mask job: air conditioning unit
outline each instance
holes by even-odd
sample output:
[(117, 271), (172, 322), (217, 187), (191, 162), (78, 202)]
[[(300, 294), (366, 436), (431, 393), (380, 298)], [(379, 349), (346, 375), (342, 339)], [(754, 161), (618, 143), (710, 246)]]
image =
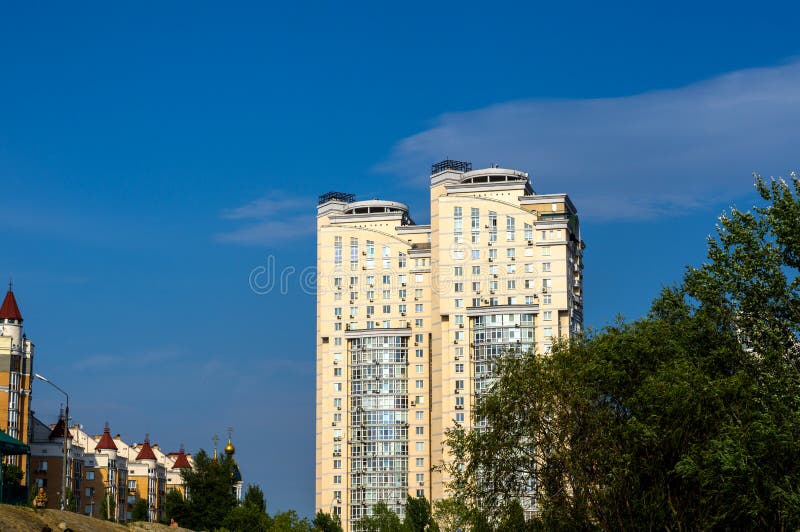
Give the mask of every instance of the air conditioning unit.
[(455, 355), (454, 358), (454, 360), (459, 361), (461, 357), (459, 355)]
[(354, 304), (354, 300), (350, 299), (352, 300), (349, 300), (349, 304)]
[(462, 329), (464, 328), (464, 324), (462, 323), (463, 324), (459, 324), (459, 328), (463, 328)]
[(366, 251), (363, 251), (361, 252), (362, 256), (366, 256), (367, 255)]
[(338, 365), (339, 361), (335, 359), (334, 358), (333, 363), (334, 365)]
[(496, 274), (493, 274), (493, 278), (498, 278), (498, 274), (494, 273)]
[(493, 262), (494, 260), (494, 259), (490, 257), (488, 260), (489, 262)]
[(366, 270), (367, 268), (365, 264), (363, 267), (362, 265), (362, 270)]
[(549, 289), (549, 287), (545, 286), (543, 287), (542, 288), (542, 293), (548, 293)]
[(332, 422), (331, 426), (335, 427), (336, 425), (337, 427), (337, 423), (336, 422)]
[(342, 290), (342, 287), (341, 286), (337, 286), (336, 289), (338, 290)]
[(370, 302), (372, 303), (373, 301), (374, 303), (374, 299), (372, 298), (370, 298), (369, 301)]
[(406, 313), (405, 312), (401, 312), (401, 316), (406, 316)]
[(366, 318), (370, 319), (368, 318), (371, 318), (371, 314), (367, 314), (366, 317)]
[(511, 257), (510, 258), (511, 261), (515, 261), (515, 256), (513, 256)]
[(454, 340), (454, 345), (458, 345), (458, 340)]
[(485, 224), (485, 228), (488, 228), (486, 229), (490, 228), (490, 225), (489, 224)]
[(457, 405), (456, 404), (455, 409), (459, 410), (463, 410), (464, 408), (464, 406), (462, 405)]
[(457, 387), (454, 391), (455, 394), (459, 394), (460, 393), (460, 389), (458, 388)]
[(341, 318), (341, 315), (336, 315), (336, 318), (340, 320), (341, 320), (342, 316)]
[(416, 406), (416, 405), (415, 401), (410, 401), (410, 406)]
[(408, 284), (406, 282), (402, 282), (401, 285), (403, 287), (404, 287)]
[(341, 410), (343, 408), (341, 406), (337, 406), (337, 410)]
[(492, 242), (488, 242), (488, 246), (492, 246)]

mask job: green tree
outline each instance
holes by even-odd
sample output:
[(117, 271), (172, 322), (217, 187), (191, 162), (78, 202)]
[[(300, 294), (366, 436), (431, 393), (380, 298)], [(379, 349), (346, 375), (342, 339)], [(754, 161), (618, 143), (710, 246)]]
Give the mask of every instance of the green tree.
[(268, 515), (254, 504), (250, 503), (245, 503), (232, 509), (223, 521), (223, 527), (232, 532), (266, 532), (272, 529), (272, 521)]
[(136, 500), (136, 501), (133, 507), (131, 516), (133, 521), (148, 521), (148, 508), (147, 501), (140, 498)]
[(180, 491), (172, 488), (167, 494), (165, 500), (165, 522), (169, 523), (170, 519), (174, 519), (180, 525), (185, 524), (189, 510), (188, 505)]
[(551, 529), (677, 529), (793, 529), (800, 526), (800, 449), (795, 443), (800, 437), (800, 302), (798, 274), (800, 260), (800, 182), (794, 177), (792, 183), (756, 181), (757, 190), (768, 204), (751, 212), (732, 211), (720, 219), (717, 238), (709, 241), (709, 261), (699, 269), (689, 269), (681, 286), (664, 289), (645, 318), (631, 323), (620, 322), (554, 347), (551, 356), (531, 354), (503, 359), (498, 366), (499, 378), (475, 413), (489, 422), (489, 430), (478, 433), (455, 427), (446, 437), (454, 460), (442, 467), (452, 476), (450, 487), (458, 500), (470, 501), (469, 509), (485, 515), (493, 525), (520, 527), (518, 508), (511, 511), (508, 503), (535, 494), (539, 512), (533, 525)]
[(438, 532), (438, 527), (432, 516), (430, 504), (424, 496), (415, 498), (408, 495), (405, 510), (405, 517), (403, 521), (403, 529), (409, 532), (418, 532), (433, 531)]
[(368, 532), (402, 532), (403, 526), (398, 515), (388, 508), (385, 503), (381, 502), (374, 506), (372, 516), (364, 516), (358, 520), (358, 525), (359, 529)]
[(343, 532), (340, 519), (338, 515), (331, 515), (320, 510), (317, 513), (312, 523), (314, 530), (320, 532)]
[(294, 510), (290, 510), (276, 514), (272, 519), (272, 522), (270, 532), (310, 532), (313, 530), (310, 522), (304, 518), (301, 519)]
[(182, 470), (183, 480), (189, 494), (187, 508), (188, 510), (179, 524), (188, 528), (209, 530), (219, 527), (230, 512), (236, 505), (236, 500), (233, 494), (233, 463), (231, 457), (226, 457), (220, 460), (213, 460), (202, 448), (195, 456), (193, 468)]
[(111, 521), (116, 521), (116, 503), (113, 497), (106, 491), (102, 498), (99, 511), (99, 518)]
[(244, 498), (244, 505), (251, 505), (253, 506), (262, 512), (266, 512), (266, 499), (263, 492), (259, 486), (248, 484)]

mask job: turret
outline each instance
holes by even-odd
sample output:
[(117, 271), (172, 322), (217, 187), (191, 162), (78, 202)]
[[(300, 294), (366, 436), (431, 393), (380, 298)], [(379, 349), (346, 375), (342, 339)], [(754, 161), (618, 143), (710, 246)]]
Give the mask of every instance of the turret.
[(110, 434), (110, 430), (108, 422), (106, 422), (103, 433), (95, 447), (95, 452), (103, 452), (108, 455), (112, 458), (116, 458), (118, 448), (114, 442)]
[(12, 343), (16, 346), (21, 346), (22, 340), (22, 327), (23, 319), (13, 292), (13, 284), (9, 281), (9, 287), (4, 299), (0, 308), (0, 335), (5, 336), (10, 336), (13, 338)]

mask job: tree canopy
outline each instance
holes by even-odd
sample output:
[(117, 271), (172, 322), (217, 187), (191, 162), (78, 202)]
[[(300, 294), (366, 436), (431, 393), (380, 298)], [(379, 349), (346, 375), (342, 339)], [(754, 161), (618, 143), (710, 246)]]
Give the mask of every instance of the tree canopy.
[(800, 387), (798, 366), (800, 321), (800, 181), (793, 175), (792, 182), (756, 180), (756, 188), (767, 204), (745, 213), (734, 208), (720, 218), (716, 237), (709, 239), (708, 262), (697, 268), (688, 269), (681, 284), (663, 289), (646, 317), (629, 323), (620, 322), (556, 345), (550, 355), (531, 354), (503, 359), (499, 365), (497, 382), (476, 410), (476, 416), (488, 420), (488, 430), (476, 433), (457, 426), (446, 437), (454, 461), (444, 465), (455, 500), (467, 501), (460, 510), (452, 505), (436, 512), (453, 520), (473, 519), (476, 512), (496, 527), (521, 525), (512, 501), (520, 501), (534, 516), (527, 527), (586, 529), (721, 528), (744, 529), (784, 529), (800, 527)]

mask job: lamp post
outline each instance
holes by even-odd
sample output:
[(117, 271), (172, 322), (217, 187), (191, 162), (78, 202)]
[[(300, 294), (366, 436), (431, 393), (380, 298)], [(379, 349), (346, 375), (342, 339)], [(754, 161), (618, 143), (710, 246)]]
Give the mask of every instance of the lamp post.
[(54, 383), (38, 373), (34, 373), (35, 378), (47, 383), (65, 395), (66, 401), (63, 436), (63, 456), (62, 479), (62, 483), (60, 507), (61, 510), (65, 510), (67, 505), (67, 498), (66, 494), (67, 482), (67, 465), (68, 447), (67, 438), (69, 422), (69, 395), (64, 390)]

